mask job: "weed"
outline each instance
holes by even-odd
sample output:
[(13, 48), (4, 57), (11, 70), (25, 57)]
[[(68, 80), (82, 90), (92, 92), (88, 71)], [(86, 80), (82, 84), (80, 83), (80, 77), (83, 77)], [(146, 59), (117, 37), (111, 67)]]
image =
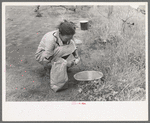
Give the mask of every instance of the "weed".
[[(98, 84), (92, 81), (79, 85), (80, 91), (78, 95), (79, 100), (94, 101), (122, 101), (144, 100), (145, 94), (145, 37), (144, 33), (145, 28), (143, 27), (144, 23), (144, 19), (138, 19), (140, 15), (134, 12), (127, 7), (122, 9), (115, 7), (109, 8), (108, 12), (109, 18), (103, 16), (99, 13), (100, 11), (104, 14), (102, 7), (92, 8), (88, 15), (91, 21), (91, 27), (83, 37), (86, 42), (84, 46), (78, 50), (82, 51), (80, 69), (83, 70), (96, 70), (101, 71), (105, 76), (100, 80), (98, 80), (102, 82), (97, 82)], [(122, 20), (119, 18), (126, 18), (123, 26), (128, 21), (136, 23), (138, 22), (138, 25), (134, 24), (134, 29), (133, 27), (131, 31), (124, 26), (122, 34)], [(122, 13), (117, 13), (118, 9), (122, 10)], [(127, 17), (126, 15), (127, 13), (131, 14)], [(94, 17), (97, 15), (97, 18)], [(117, 22), (118, 24), (116, 28)]]

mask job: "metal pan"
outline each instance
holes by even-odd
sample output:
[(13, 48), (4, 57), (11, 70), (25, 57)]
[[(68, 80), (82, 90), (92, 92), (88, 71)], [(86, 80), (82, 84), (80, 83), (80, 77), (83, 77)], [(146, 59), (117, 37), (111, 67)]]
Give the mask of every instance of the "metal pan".
[(103, 73), (102, 73), (98, 71), (81, 71), (83, 72), (79, 72), (74, 75), (74, 78), (79, 81), (88, 81), (97, 80), (103, 77)]

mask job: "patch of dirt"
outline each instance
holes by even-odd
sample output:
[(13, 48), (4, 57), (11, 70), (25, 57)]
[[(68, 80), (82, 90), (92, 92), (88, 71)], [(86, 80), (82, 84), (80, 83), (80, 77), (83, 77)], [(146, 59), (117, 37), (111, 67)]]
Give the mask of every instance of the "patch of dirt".
[[(50, 8), (43, 7), (42, 13), (42, 17), (36, 17), (36, 13), (34, 12), (35, 6), (26, 7), (24, 6), (8, 6), (10, 7), (6, 7), (6, 101), (69, 101), (73, 100), (73, 98), (77, 93), (77, 86), (78, 82), (74, 79), (73, 75), (79, 71), (79, 67), (73, 67), (68, 74), (69, 80), (69, 88), (66, 90), (61, 91), (56, 93), (50, 89), (50, 84), (49, 80), (50, 79), (45, 76), (45, 72), (43, 68), (35, 59), (34, 53), (36, 52), (38, 46), (40, 41), (44, 34), (48, 32), (56, 29), (57, 23), (58, 25), (61, 19), (62, 21), (62, 14), (55, 13), (55, 16), (50, 9)], [(74, 15), (67, 16), (70, 14), (64, 14), (63, 16), (65, 19), (65, 16), (70, 17), (73, 21), (74, 19), (78, 24), (79, 20), (75, 19)], [(85, 33), (79, 29), (78, 30), (78, 34), (77, 32), (76, 37), (81, 37), (80, 33)]]

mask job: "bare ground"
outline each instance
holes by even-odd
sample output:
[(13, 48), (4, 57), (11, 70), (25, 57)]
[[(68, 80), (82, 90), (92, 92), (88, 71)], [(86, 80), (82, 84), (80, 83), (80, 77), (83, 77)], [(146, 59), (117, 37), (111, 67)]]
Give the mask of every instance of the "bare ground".
[[(69, 89), (65, 90), (55, 93), (54, 91), (50, 89), (50, 85), (49, 78), (45, 77), (45, 72), (43, 68), (39, 63), (35, 61), (34, 55), (36, 51), (40, 41), (43, 35), (49, 31), (55, 30), (57, 25), (62, 19), (62, 14), (64, 18), (71, 18), (75, 22), (79, 23), (79, 18), (75, 19), (77, 15), (72, 12), (63, 14), (64, 10), (59, 9), (62, 13), (61, 15), (54, 11), (50, 11), (50, 9), (45, 7), (46, 8), (41, 8), (42, 17), (36, 17), (36, 13), (34, 12), (35, 6), (25, 6), (15, 7), (9, 6), (11, 7), (6, 7), (6, 61), (6, 101), (68, 101), (75, 100), (75, 97), (78, 92), (77, 81), (73, 77), (74, 74), (79, 71), (79, 67), (73, 67), (68, 74), (69, 80)], [(86, 33), (78, 29), (76, 36), (82, 39), (82, 33)]]

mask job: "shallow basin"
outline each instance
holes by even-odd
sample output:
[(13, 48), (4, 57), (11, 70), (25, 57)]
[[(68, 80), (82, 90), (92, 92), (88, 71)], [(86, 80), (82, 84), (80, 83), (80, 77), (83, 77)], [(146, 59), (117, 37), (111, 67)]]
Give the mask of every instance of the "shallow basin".
[(74, 75), (74, 78), (79, 81), (89, 81), (96, 80), (102, 78), (103, 75), (104, 74), (98, 71), (81, 71), (83, 72), (79, 72)]

